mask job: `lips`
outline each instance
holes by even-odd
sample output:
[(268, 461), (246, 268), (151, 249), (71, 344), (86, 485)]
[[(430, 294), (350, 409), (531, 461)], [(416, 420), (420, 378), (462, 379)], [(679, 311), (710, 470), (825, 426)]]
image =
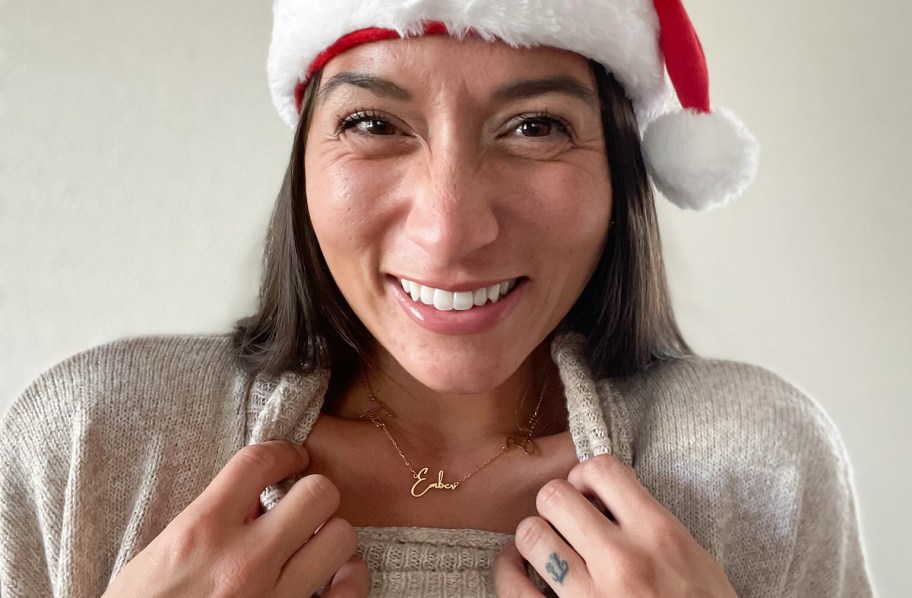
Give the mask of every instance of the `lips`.
[(430, 306), (439, 311), (468, 311), (489, 303), (496, 303), (502, 298), (510, 294), (516, 286), (518, 279), (509, 279), (490, 285), (469, 290), (453, 291), (428, 286), (403, 278), (398, 278), (399, 283), (414, 303), (418, 303)]

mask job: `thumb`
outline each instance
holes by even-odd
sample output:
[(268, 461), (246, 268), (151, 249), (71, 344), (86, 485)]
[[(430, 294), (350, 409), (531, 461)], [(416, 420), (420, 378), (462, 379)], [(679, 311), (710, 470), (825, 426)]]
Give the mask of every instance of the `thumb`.
[(371, 585), (370, 572), (366, 563), (359, 556), (354, 556), (343, 564), (333, 577), (328, 591), (323, 594), (324, 598), (361, 598), (367, 596)]

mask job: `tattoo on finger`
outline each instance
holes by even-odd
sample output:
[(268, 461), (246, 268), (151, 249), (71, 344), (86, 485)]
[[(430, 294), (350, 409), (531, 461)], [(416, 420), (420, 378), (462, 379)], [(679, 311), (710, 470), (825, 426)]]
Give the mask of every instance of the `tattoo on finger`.
[(556, 552), (550, 554), (549, 562), (545, 566), (546, 571), (550, 574), (555, 582), (562, 584), (569, 570), (569, 565), (566, 560), (562, 560)]

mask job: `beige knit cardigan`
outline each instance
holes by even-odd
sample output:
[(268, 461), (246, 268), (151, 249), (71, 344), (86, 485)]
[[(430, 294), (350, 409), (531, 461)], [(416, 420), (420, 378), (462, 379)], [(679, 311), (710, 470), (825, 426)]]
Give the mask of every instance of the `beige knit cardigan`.
[[(252, 378), (237, 368), (227, 336), (145, 338), (121, 341), (81, 353), (46, 372), (27, 389), (0, 422), (0, 594), (4, 598), (52, 596), (93, 597), (102, 594), (111, 578), (205, 488), (229, 458), (245, 444), (271, 439), (305, 440), (319, 414), (330, 374), (323, 370), (307, 376), (288, 372), (277, 379)], [(642, 483), (721, 564), (740, 597), (863, 597), (871, 594), (859, 538), (850, 469), (838, 433), (821, 409), (802, 393), (764, 369), (737, 363), (688, 358), (657, 366), (625, 379), (593, 380), (582, 358), (579, 336), (557, 338), (552, 351), (564, 385), (572, 437), (580, 460), (610, 452), (634, 467)], [(359, 552), (372, 569), (373, 596), (493, 596), (491, 565), (508, 536), (487, 531), (416, 528), (361, 528)], [(280, 500), (282, 491), (274, 489), (265, 500)]]

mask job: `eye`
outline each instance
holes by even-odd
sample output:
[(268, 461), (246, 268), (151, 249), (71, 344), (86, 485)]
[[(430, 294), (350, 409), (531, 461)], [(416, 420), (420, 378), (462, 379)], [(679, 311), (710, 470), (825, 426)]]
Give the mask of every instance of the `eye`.
[(552, 123), (542, 120), (531, 120), (521, 124), (517, 131), (518, 134), (528, 137), (542, 137), (551, 135)]
[(362, 110), (341, 118), (339, 122), (338, 133), (342, 133), (348, 131), (353, 131), (358, 133), (368, 135), (387, 136), (398, 135), (399, 129), (389, 121), (383, 118), (380, 114), (373, 110)]
[(515, 137), (532, 138), (552, 138), (556, 136), (567, 137), (571, 136), (571, 131), (569, 127), (563, 120), (553, 116), (545, 114), (537, 114), (535, 115), (521, 115), (515, 122), (511, 135)]

